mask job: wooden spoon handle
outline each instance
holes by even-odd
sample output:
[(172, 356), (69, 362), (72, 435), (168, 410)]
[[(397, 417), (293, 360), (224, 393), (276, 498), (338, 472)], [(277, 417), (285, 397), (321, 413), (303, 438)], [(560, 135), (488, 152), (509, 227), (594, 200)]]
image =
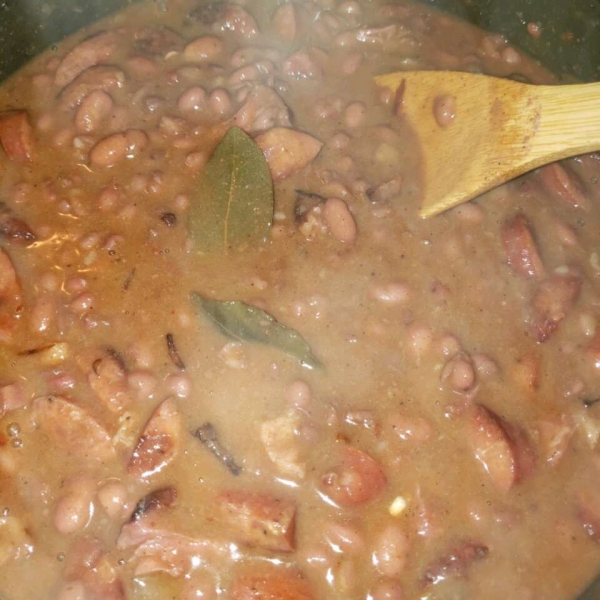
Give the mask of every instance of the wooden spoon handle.
[(595, 151), (600, 148), (600, 83), (578, 85), (558, 86), (540, 86), (531, 88), (531, 94), (537, 96), (540, 106), (539, 122), (532, 140), (531, 158), (544, 158), (545, 163), (577, 154)]

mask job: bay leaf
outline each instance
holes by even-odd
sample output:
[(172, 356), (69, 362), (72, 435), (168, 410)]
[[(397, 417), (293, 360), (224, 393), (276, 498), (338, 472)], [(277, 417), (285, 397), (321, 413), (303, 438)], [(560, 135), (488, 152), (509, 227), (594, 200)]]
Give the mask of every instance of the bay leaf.
[(243, 243), (258, 244), (267, 237), (272, 222), (274, 206), (273, 185), (269, 168), (263, 153), (250, 136), (237, 127), (231, 127), (227, 132), (204, 169), (190, 205), (189, 214), (189, 232), (199, 250), (211, 253), (225, 253), (229, 248), (238, 246)]
[(275, 347), (299, 359), (302, 365), (310, 369), (323, 367), (321, 363), (313, 354), (309, 346), (298, 332), (280, 323), (272, 316), (260, 309), (240, 301), (222, 301), (205, 298), (193, 292), (192, 299), (194, 304), (212, 323), (222, 334), (231, 339), (239, 341), (261, 343)]

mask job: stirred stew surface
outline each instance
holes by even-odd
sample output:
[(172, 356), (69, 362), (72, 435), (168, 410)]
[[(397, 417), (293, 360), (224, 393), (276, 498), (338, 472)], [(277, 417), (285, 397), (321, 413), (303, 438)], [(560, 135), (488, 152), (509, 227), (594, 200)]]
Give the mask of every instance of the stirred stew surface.
[[(554, 80), (497, 35), (489, 35), (418, 4), (357, 1), (142, 2), (64, 42), (31, 63), (0, 88), (0, 416), (0, 597), (4, 600), (338, 600), (565, 600), (573, 598), (600, 566), (600, 183), (600, 157), (585, 156), (545, 167), (442, 216), (424, 222), (417, 215), (422, 193), (418, 128), (402, 113), (402, 98), (375, 87), (372, 76), (393, 70), (446, 69), (480, 72), (540, 83)], [(461, 114), (441, 88), (433, 110), (441, 127), (460, 127)]]

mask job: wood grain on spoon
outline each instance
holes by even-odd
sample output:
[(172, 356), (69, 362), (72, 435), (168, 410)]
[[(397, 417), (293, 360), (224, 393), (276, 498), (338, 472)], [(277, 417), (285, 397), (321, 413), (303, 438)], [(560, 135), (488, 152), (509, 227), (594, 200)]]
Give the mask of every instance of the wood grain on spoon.
[(557, 86), (538, 86), (476, 74), (440, 71), (416, 71), (386, 74), (375, 78), (376, 83), (396, 93), (396, 111), (415, 123), (421, 144), (423, 171), (423, 199), (420, 213), (422, 217), (429, 217), (468, 201), (500, 184), (547, 163), (600, 149), (600, 83)]

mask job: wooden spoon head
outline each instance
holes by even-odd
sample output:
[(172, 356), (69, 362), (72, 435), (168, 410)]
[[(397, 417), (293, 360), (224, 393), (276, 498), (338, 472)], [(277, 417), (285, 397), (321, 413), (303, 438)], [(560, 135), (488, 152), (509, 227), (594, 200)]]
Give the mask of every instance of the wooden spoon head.
[(533, 167), (527, 163), (531, 140), (535, 132), (537, 106), (532, 91), (535, 87), (508, 80), (461, 72), (431, 71), (414, 71), (388, 74), (376, 77), (375, 82), (380, 86), (388, 88), (396, 94), (395, 111), (415, 124), (421, 142), (423, 187), (423, 199), (420, 213), (422, 217), (430, 217), (469, 200)]

